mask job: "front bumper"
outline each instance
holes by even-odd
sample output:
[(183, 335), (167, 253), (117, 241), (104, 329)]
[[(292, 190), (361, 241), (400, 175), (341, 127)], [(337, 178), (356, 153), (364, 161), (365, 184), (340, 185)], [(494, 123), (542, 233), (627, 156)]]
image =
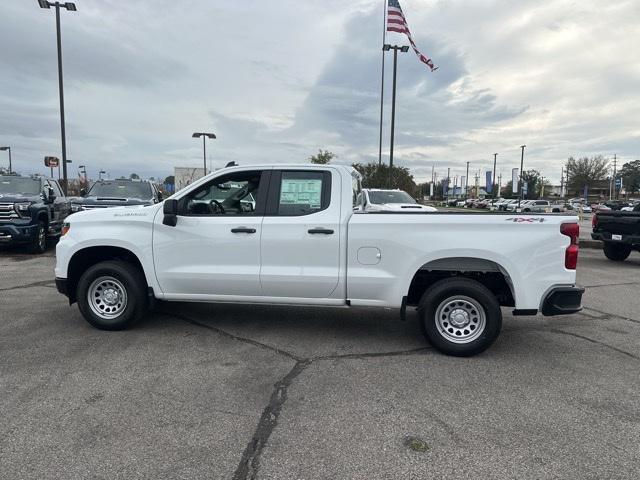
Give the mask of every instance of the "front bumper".
[(61, 278), (55, 278), (55, 284), (58, 291), (60, 293), (68, 297), (69, 297), (67, 279)]
[(541, 313), (546, 316), (562, 315), (575, 313), (582, 310), (581, 301), (582, 296), (585, 290), (584, 288), (575, 286), (573, 287), (557, 287), (551, 290), (546, 296), (542, 303), (542, 308)]
[(0, 224), (0, 244), (12, 244), (27, 243), (33, 240), (37, 234), (37, 225), (18, 226), (10, 224)]

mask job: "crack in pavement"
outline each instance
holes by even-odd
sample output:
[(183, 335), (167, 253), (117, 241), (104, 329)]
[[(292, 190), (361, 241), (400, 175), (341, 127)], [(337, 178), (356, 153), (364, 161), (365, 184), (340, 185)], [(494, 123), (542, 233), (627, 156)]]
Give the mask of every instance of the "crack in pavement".
[(288, 388), (292, 383), (307, 367), (311, 362), (307, 360), (299, 360), (293, 367), (283, 378), (276, 383), (268, 404), (263, 411), (252, 438), (246, 447), (237, 468), (232, 478), (236, 480), (255, 479), (260, 466), (260, 458), (262, 451), (268, 440), (271, 434), (277, 425), (280, 412), (287, 398), (287, 394)]
[(615, 318), (631, 322), (640, 324), (640, 320), (633, 319), (631, 318), (625, 317), (600, 310), (590, 307), (583, 306), (583, 310), (589, 310), (606, 316), (604, 317), (591, 317), (594, 318), (601, 318), (608, 319)]
[(17, 290), (17, 289), (34, 287), (43, 286), (51, 286), (55, 287), (55, 282), (51, 280), (45, 280), (43, 281), (33, 282), (33, 283), (21, 285), (10, 287), (4, 288), (0, 288), (0, 291), (6, 291)]
[(597, 344), (615, 351), (624, 355), (635, 359), (640, 361), (640, 357), (635, 355), (631, 353), (608, 344), (598, 340), (582, 335), (558, 329), (549, 329), (549, 331), (556, 333), (570, 336), (582, 339), (594, 344)]
[(595, 288), (606, 287), (619, 286), (636, 285), (640, 285), (640, 282), (627, 282), (623, 283), (614, 283), (610, 284), (594, 285), (581, 285), (585, 288)]
[(358, 359), (415, 355), (430, 350), (429, 346), (407, 350), (384, 352), (376, 352), (318, 356), (305, 358), (300, 357), (292, 353), (258, 341), (232, 334), (219, 328), (196, 320), (182, 314), (165, 311), (161, 313), (212, 331), (224, 337), (271, 351), (275, 353), (286, 357), (296, 362), (290, 371), (283, 377), (275, 383), (269, 402), (262, 413), (253, 435), (246, 447), (232, 478), (236, 480), (255, 479), (260, 466), (260, 459), (262, 452), (278, 422), (279, 415), (287, 398), (288, 389), (296, 378), (310, 365), (314, 362), (332, 360)]

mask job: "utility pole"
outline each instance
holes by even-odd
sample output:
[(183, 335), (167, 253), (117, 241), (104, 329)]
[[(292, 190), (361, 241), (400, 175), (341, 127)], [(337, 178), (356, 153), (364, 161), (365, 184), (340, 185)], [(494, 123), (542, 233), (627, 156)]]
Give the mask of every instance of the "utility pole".
[(386, 44), (384, 44), (383, 51), (394, 50), (393, 74), (392, 95), (391, 129), (390, 144), (389, 176), (389, 181), (388, 179), (389, 188), (392, 188), (392, 175), (393, 163), (394, 145), (395, 123), (396, 88), (397, 82), (397, 54), (399, 50), (404, 53), (409, 50), (409, 46), (401, 46)]
[(614, 197), (617, 201), (618, 197), (618, 194), (616, 186), (617, 174), (617, 154), (614, 154), (614, 168), (613, 173)]
[(447, 169), (446, 188), (447, 191), (446, 198), (448, 204), (449, 197), (449, 193), (450, 175), (450, 168)]
[(470, 163), (468, 160), (466, 163), (466, 175), (465, 196), (465, 200), (468, 199), (468, 192), (469, 174), (469, 167)]
[(524, 150), (526, 146), (527, 145), (523, 145), (519, 148), (521, 148), (521, 156), (520, 173), (518, 183), (519, 196), (518, 201), (517, 211), (520, 212), (521, 204), (523, 197), (522, 184), (523, 186), (522, 178), (523, 172), (523, 168)]
[(564, 166), (562, 167), (561, 178), (561, 198), (565, 198), (564, 181)]
[[(491, 187), (493, 191), (495, 183), (496, 175), (496, 165), (497, 153), (494, 153), (494, 161), (492, 175), (492, 183)], [(498, 197), (496, 197), (496, 192), (493, 192), (493, 197), (494, 199)]]
[(545, 177), (541, 176), (541, 189), (540, 198), (543, 198), (544, 196), (544, 178)]

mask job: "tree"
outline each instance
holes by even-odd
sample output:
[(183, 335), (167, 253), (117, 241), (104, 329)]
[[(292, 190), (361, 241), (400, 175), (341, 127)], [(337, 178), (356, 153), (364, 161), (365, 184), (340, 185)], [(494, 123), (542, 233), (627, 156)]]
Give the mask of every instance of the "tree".
[(318, 153), (316, 155), (312, 155), (309, 159), (312, 164), (329, 164), (332, 159), (336, 157), (336, 155), (330, 151), (326, 150), (319, 149)]
[[(379, 164), (376, 162), (366, 164), (356, 163), (352, 165), (362, 176), (362, 184), (363, 188), (389, 188), (389, 166), (385, 164)], [(391, 171), (392, 175), (391, 180), (391, 188), (397, 188), (403, 190), (415, 198), (420, 198), (420, 189), (416, 184), (413, 177), (410, 173), (408, 168), (394, 166)]]
[(598, 181), (605, 180), (608, 172), (608, 161), (600, 155), (592, 157), (584, 157), (577, 159), (573, 157), (569, 157), (567, 164), (568, 180), (568, 190), (577, 193), (581, 192), (585, 186), (589, 186)]
[(163, 183), (166, 185), (173, 185), (175, 182), (175, 177), (172, 175), (170, 175), (165, 178)]
[(129, 177), (131, 179), (140, 179), (140, 176), (139, 175), (135, 173), (131, 173)]
[(523, 171), (521, 175), (521, 186), (523, 187), (526, 182), (526, 186), (527, 184), (526, 197), (528, 199), (535, 199), (539, 198), (541, 182), (542, 180), (541, 173), (534, 169), (530, 169), (532, 170)]
[(640, 191), (640, 160), (634, 160), (623, 165), (619, 173), (619, 174), (623, 179), (623, 184), (627, 192), (631, 194)]

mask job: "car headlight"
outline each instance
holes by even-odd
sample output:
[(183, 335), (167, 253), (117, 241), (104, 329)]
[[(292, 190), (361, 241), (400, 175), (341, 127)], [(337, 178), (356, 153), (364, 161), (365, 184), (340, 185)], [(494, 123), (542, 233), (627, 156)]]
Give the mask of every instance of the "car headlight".
[(14, 206), (15, 210), (17, 211), (20, 216), (28, 216), (29, 214), (29, 209), (32, 203), (28, 202), (21, 202), (19, 203), (15, 203)]
[(79, 204), (72, 203), (71, 206), (71, 211), (74, 212), (78, 212), (82, 210), (82, 206), (83, 205)]
[(62, 226), (61, 232), (61, 236), (63, 236), (67, 234), (70, 229), (70, 223), (68, 222), (64, 222)]

